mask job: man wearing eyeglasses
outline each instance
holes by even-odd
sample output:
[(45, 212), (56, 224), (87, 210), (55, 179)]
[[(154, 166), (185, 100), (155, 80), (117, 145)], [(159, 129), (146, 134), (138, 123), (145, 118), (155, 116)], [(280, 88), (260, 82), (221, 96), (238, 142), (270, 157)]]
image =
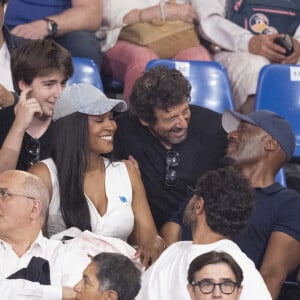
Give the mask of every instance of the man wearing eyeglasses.
[[(253, 190), (249, 183), (239, 171), (234, 168), (226, 168), (208, 172), (199, 179), (184, 213), (184, 222), (192, 227), (193, 237), (193, 241), (184, 241), (175, 243), (166, 249), (159, 258), (142, 276), (142, 287), (137, 299), (158, 300), (156, 299), (175, 300), (189, 299), (189, 294), (187, 288), (187, 271), (190, 264), (194, 258), (202, 254), (212, 251), (222, 251), (231, 255), (236, 261), (242, 269), (244, 277), (240, 300), (252, 299), (267, 300), (272, 299), (260, 274), (253, 263), (230, 238), (245, 228), (253, 207)], [(222, 298), (227, 299), (224, 294)], [(216, 298), (221, 298), (220, 294)]]
[(75, 293), (72, 288), (80, 279), (83, 271), (90, 261), (90, 258), (79, 249), (67, 244), (65, 245), (61, 242), (57, 240), (49, 240), (43, 236), (41, 229), (45, 219), (49, 201), (49, 196), (46, 186), (35, 176), (23, 171), (11, 170), (0, 173), (0, 290), (1, 300), (15, 300), (50, 299), (54, 300), (69, 299), (75, 299)]
[(58, 96), (66, 84), (66, 81), (73, 75), (73, 68), (71, 54), (65, 49), (50, 39), (40, 40), (29, 41), (15, 50), (11, 58), (11, 65), (14, 82), (16, 83), (20, 96), (16, 105), (10, 106), (0, 110), (0, 171), (11, 169), (27, 170), (29, 166), (40, 160), (48, 157), (50, 153), (51, 139), (52, 117), (54, 106)]
[(191, 299), (192, 300), (205, 300), (221, 298), (228, 300), (239, 300), (243, 288), (242, 284), (243, 278), (243, 271), (231, 255), (224, 252), (212, 251), (198, 256), (190, 263), (188, 271), (188, 286), (187, 286)]
[(194, 186), (198, 177), (206, 171), (217, 168), (219, 159), (225, 153), (226, 137), (221, 125), (221, 115), (207, 109), (189, 104), (190, 98), (191, 86), (179, 70), (160, 66), (155, 67), (144, 73), (135, 83), (130, 99), (130, 107), (129, 112), (119, 116), (116, 120), (118, 128), (114, 138), (114, 149), (116, 157), (120, 159), (127, 159), (130, 154), (135, 158), (139, 165), (147, 196), (154, 220), (158, 229), (164, 224), (179, 207), (187, 195), (188, 186)]

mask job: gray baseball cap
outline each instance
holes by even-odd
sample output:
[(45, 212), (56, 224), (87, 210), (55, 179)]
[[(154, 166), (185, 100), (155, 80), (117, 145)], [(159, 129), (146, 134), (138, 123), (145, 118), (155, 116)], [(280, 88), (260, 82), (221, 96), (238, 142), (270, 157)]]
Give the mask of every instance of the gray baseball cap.
[(222, 126), (226, 132), (231, 132), (236, 130), (240, 122), (243, 121), (260, 127), (264, 130), (270, 135), (278, 142), (285, 153), (288, 161), (293, 155), (294, 150), (295, 146), (295, 136), (292, 129), (290, 125), (284, 118), (277, 114), (271, 111), (267, 110), (257, 110), (247, 115), (244, 115), (235, 111), (229, 110), (225, 110), (222, 116)]
[(107, 98), (105, 94), (93, 85), (85, 83), (81, 83), (77, 84), (73, 84), (65, 88), (59, 96), (55, 105), (54, 112), (52, 118), (55, 121), (71, 114), (77, 112), (90, 115), (101, 115), (113, 110), (113, 111), (122, 112), (127, 109), (127, 105), (125, 101), (117, 99), (111, 99)]

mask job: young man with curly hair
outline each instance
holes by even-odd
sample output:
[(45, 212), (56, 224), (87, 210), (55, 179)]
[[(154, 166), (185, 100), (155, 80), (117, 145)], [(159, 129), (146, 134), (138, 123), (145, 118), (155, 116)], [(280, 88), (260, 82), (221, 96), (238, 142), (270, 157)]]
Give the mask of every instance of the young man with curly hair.
[(260, 299), (269, 300), (271, 297), (265, 284), (254, 264), (240, 249), (237, 244), (229, 239), (235, 235), (246, 227), (249, 218), (253, 207), (253, 190), (248, 181), (236, 168), (229, 167), (208, 172), (199, 179), (184, 213), (184, 222), (192, 227), (193, 237), (193, 241), (184, 241), (175, 243), (166, 249), (160, 257), (143, 275), (141, 291), (137, 299), (146, 299), (150, 300), (163, 299), (169, 299), (176, 300), (189, 299), (186, 276), (189, 265), (193, 259), (201, 254), (212, 251), (222, 251), (231, 255), (240, 266), (244, 274), (243, 289), (240, 299)]

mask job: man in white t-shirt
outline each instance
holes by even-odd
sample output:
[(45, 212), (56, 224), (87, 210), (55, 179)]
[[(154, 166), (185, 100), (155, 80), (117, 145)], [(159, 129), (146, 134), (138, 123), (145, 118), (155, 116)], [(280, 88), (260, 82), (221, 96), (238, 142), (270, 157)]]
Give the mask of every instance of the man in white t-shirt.
[(193, 259), (201, 254), (212, 251), (219, 251), (226, 252), (232, 256), (240, 266), (243, 271), (244, 279), (242, 283), (243, 287), (240, 300), (251, 300), (255, 299), (264, 300), (268, 300), (272, 298), (260, 274), (256, 269), (254, 264), (240, 249), (237, 244), (228, 239), (241, 231), (246, 226), (253, 207), (253, 191), (248, 182), (240, 173), (236, 168), (227, 168), (208, 172), (198, 180), (196, 187), (190, 200), (185, 210), (184, 218), (184, 222), (192, 226), (193, 237), (193, 241), (185, 241), (175, 243), (165, 250), (158, 260), (142, 275), (142, 287), (137, 299), (158, 300), (156, 299), (173, 300), (189, 299), (187, 287), (187, 272), (190, 264)]
[(0, 107), (8, 106), (14, 103), (14, 94), (10, 91), (14, 91), (14, 89), (11, 71), (10, 60), (10, 51), (16, 47), (16, 39), (10, 34), (8, 29), (3, 25), (4, 21), (5, 10), (6, 8), (7, 0), (0, 0), (0, 64), (1, 68), (0, 77)]
[(54, 240), (50, 240), (44, 237), (41, 231), (45, 218), (49, 202), (49, 197), (47, 189), (43, 183), (36, 176), (22, 171), (13, 170), (0, 173), (0, 290), (1, 300), (50, 300), (71, 299), (75, 298), (75, 292), (72, 288), (81, 278), (81, 274), (90, 261), (90, 258), (77, 247)]

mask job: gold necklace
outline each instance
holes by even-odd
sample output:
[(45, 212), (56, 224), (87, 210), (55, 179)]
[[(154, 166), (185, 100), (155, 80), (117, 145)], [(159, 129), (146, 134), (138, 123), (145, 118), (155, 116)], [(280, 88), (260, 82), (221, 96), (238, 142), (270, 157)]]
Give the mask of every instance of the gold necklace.
[[(98, 169), (102, 170), (101, 169), (103, 166), (103, 160), (101, 157), (98, 161), (97, 159), (97, 169), (96, 167), (93, 171), (97, 170)], [(87, 169), (84, 173), (84, 175), (88, 177), (92, 175), (90, 170)]]

